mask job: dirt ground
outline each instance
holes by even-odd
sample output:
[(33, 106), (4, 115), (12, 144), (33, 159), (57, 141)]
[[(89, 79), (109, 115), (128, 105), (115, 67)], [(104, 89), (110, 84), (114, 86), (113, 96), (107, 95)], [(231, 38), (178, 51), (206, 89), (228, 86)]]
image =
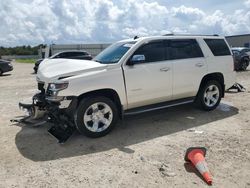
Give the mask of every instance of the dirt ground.
[[(57, 144), (56, 140), (47, 133), (47, 126), (33, 128), (26, 125), (12, 125), (9, 119), (25, 114), (16, 107), (20, 100), (28, 100), (36, 91), (35, 75), (31, 74), (33, 65), (14, 63), (14, 71), (0, 78), (0, 183), (0, 187), (110, 187), (207, 187), (205, 183), (189, 164), (185, 164), (184, 159), (185, 150), (192, 146), (205, 146), (208, 150), (206, 158), (209, 168), (213, 176), (213, 187), (250, 187), (250, 92), (238, 93), (227, 93), (221, 104), (215, 111), (209, 112), (200, 111), (191, 105), (185, 105), (139, 115), (126, 117), (124, 121), (119, 123), (114, 131), (105, 137), (96, 139), (91, 139), (76, 133), (63, 145)], [(237, 73), (237, 81), (250, 89), (250, 71)]]

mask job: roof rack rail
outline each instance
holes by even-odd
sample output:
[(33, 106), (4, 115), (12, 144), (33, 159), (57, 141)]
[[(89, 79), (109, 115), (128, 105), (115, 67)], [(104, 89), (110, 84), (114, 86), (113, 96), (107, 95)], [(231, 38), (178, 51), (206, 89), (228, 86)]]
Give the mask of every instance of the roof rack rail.
[(172, 33), (168, 33), (170, 34), (165, 34), (162, 36), (173, 36), (175, 34)]
[(220, 36), (217, 34), (208, 35), (204, 34), (180, 34), (168, 33), (170, 34), (165, 34), (162, 36)]
[(140, 37), (138, 36), (134, 36), (134, 40), (138, 39)]

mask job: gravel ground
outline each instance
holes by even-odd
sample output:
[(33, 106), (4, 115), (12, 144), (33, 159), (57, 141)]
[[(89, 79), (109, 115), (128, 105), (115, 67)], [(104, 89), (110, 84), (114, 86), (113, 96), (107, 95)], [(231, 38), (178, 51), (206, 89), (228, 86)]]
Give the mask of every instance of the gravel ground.
[[(238, 93), (227, 93), (220, 106), (215, 111), (206, 112), (195, 109), (192, 105), (186, 105), (134, 116), (126, 117), (124, 121), (119, 123), (115, 130), (104, 138), (92, 139), (75, 133), (65, 145), (58, 145), (56, 140), (47, 133), (47, 126), (35, 128), (25, 125), (14, 125), (10, 123), (10, 119), (24, 114), (18, 109), (17, 105), (20, 100), (28, 100), (36, 91), (36, 84), (35, 77), (32, 73), (32, 64), (22, 64), (14, 63), (14, 71), (0, 78), (0, 187), (110, 187), (203, 187), (207, 186), (190, 164), (185, 164), (183, 157), (187, 148), (191, 146), (205, 146), (208, 150), (206, 158), (209, 168), (213, 176), (213, 187), (250, 187), (250, 92)], [(250, 71), (237, 73), (237, 80), (247, 88), (250, 88)]]

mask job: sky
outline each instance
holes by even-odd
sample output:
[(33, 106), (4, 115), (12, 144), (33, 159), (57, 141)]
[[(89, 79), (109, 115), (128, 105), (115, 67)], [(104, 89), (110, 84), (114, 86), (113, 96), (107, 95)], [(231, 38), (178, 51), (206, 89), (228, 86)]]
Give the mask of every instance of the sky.
[(11, 0), (0, 0), (0, 46), (35, 45), (42, 44), (98, 43), (111, 43), (122, 39), (134, 37), (135, 35), (139, 36), (160, 35), (169, 33), (184, 34), (211, 34), (228, 35), (245, 34), (250, 33), (250, 0), (204, 0), (200, 1), (188, 0), (120, 0), (113, 1), (109, 0)]

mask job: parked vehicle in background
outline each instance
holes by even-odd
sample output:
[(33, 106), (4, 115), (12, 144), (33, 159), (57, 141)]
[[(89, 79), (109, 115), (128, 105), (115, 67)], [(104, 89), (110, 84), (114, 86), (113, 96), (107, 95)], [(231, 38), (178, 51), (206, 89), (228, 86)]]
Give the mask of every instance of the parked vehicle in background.
[(35, 64), (34, 68), (33, 68), (35, 73), (37, 73), (38, 68), (41, 62), (43, 61), (47, 61), (49, 59), (56, 59), (60, 58), (65, 59), (74, 59), (87, 60), (91, 60), (92, 58), (92, 57), (89, 53), (85, 51), (81, 51), (77, 50), (78, 51), (64, 51), (57, 53), (46, 59), (38, 59)]
[(65, 66), (61, 66), (60, 60), (53, 59), (47, 64), (42, 63), (37, 73), (38, 88), (41, 92), (33, 97), (33, 104), (29, 105), (20, 104), (22, 107), (31, 109), (40, 113), (48, 114), (48, 119), (53, 125), (48, 131), (57, 138), (63, 143), (72, 133), (76, 129), (81, 133), (91, 137), (99, 137), (108, 134), (114, 127), (118, 119), (125, 114), (130, 115), (149, 111), (193, 102), (200, 108), (207, 111), (214, 110), (219, 104), (226, 90), (230, 88), (235, 82), (235, 74), (232, 54), (227, 43), (223, 37), (215, 36), (153, 36), (124, 40), (116, 43), (107, 48), (95, 57), (93, 61), (67, 60), (62, 60)]
[(0, 59), (0, 77), (3, 73), (8, 72), (13, 70), (13, 65), (12, 67), (11, 61), (4, 60)]
[(246, 70), (249, 65), (250, 57), (250, 48), (240, 47), (236, 48), (231, 48), (231, 49), (233, 53), (234, 60), (235, 66), (235, 70), (239, 71), (240, 70), (244, 70), (242, 71)]

